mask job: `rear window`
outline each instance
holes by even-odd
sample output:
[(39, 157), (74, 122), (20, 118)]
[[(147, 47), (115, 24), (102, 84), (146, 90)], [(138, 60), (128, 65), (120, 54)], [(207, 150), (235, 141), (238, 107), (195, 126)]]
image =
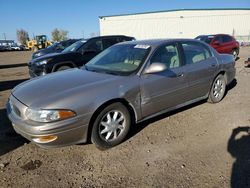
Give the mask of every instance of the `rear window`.
[(199, 36), (194, 39), (196, 39), (204, 42), (208, 44), (210, 44), (214, 37), (213, 35), (209, 35), (207, 36)]

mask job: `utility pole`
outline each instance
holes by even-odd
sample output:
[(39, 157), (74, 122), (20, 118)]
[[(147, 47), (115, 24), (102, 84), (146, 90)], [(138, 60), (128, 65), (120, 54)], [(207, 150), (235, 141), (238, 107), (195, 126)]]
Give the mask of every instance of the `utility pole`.
[(3, 33), (4, 40), (6, 41), (6, 33)]
[(6, 37), (6, 33), (3, 33), (3, 36), (5, 41), (5, 45), (7, 45)]

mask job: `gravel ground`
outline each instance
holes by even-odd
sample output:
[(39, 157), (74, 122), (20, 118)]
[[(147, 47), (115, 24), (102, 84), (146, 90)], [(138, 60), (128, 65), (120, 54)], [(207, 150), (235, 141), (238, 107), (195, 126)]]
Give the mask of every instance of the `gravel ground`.
[(225, 98), (219, 104), (210, 104), (203, 101), (139, 124), (134, 126), (127, 140), (118, 146), (105, 151), (100, 151), (92, 144), (77, 145), (55, 149), (42, 149), (22, 138), (14, 132), (6, 115), (5, 104), (12, 88), (28, 78), (28, 71), (25, 64), (31, 56), (31, 52), (0, 52), (0, 187), (102, 187), (229, 187), (233, 184), (237, 187), (250, 187), (250, 137), (247, 131), (250, 126), (250, 86), (249, 82), (250, 68), (244, 68), (244, 62), (250, 55), (250, 48), (245, 47), (240, 50), (240, 57), (236, 63), (237, 70), (236, 81), (231, 85)]

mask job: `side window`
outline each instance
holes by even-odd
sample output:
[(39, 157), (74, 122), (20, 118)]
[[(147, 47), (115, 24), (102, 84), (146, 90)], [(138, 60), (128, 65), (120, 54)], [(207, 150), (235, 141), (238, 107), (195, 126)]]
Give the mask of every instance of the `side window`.
[(176, 68), (181, 66), (178, 53), (178, 50), (175, 44), (167, 44), (169, 45), (160, 46), (162, 47), (158, 48), (151, 59), (151, 63), (158, 62), (163, 63), (169, 68)]
[(103, 50), (103, 46), (102, 41), (101, 39), (97, 39), (89, 41), (89, 44), (86, 45), (86, 49), (93, 51), (99, 52)]
[(213, 42), (218, 41), (219, 43), (223, 43), (222, 38), (221, 36), (216, 36), (213, 41)]
[(205, 60), (210, 57), (211, 57), (211, 53), (209, 49), (206, 48), (206, 47), (199, 43), (189, 42), (183, 42), (182, 45), (184, 52), (186, 63), (187, 64), (192, 64), (200, 62)]
[(104, 49), (105, 49), (119, 42), (120, 42), (118, 38), (106, 38), (108, 39), (103, 39), (103, 43)]
[(231, 42), (232, 40), (232, 38), (230, 36), (224, 35), (222, 38), (223, 43)]

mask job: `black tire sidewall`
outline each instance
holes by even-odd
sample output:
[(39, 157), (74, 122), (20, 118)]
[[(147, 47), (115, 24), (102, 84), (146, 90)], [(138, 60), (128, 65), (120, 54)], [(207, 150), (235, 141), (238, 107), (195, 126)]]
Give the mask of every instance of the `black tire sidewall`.
[[(63, 71), (72, 68), (70, 66), (64, 65), (58, 67), (56, 70), (56, 71)], [(64, 69), (61, 68), (66, 67)], [(67, 68), (66, 68), (67, 67)]]
[[(231, 53), (234, 57), (235, 61), (237, 59), (238, 55), (238, 51), (235, 49), (233, 49)], [(235, 57), (234, 55), (234, 51), (236, 55)]]
[[(131, 124), (131, 117), (129, 112), (127, 108), (122, 104), (118, 102), (107, 106), (98, 114), (94, 121), (91, 134), (91, 139), (94, 144), (100, 149), (107, 149), (117, 145), (121, 143), (126, 137), (129, 131)], [(126, 125), (122, 135), (118, 135), (120, 136), (117, 140), (108, 142), (102, 139), (99, 134), (99, 125), (104, 115), (106, 115), (109, 111), (113, 111), (111, 110), (118, 110), (122, 112), (124, 116), (126, 123)]]
[[(226, 92), (226, 83), (225, 76), (221, 74), (219, 75), (214, 79), (209, 95), (209, 102), (213, 103), (217, 103), (219, 102), (223, 99)], [(224, 88), (222, 89), (224, 90), (222, 95), (219, 99), (215, 97), (213, 93), (213, 89), (215, 84), (218, 79), (220, 79), (223, 83)]]

